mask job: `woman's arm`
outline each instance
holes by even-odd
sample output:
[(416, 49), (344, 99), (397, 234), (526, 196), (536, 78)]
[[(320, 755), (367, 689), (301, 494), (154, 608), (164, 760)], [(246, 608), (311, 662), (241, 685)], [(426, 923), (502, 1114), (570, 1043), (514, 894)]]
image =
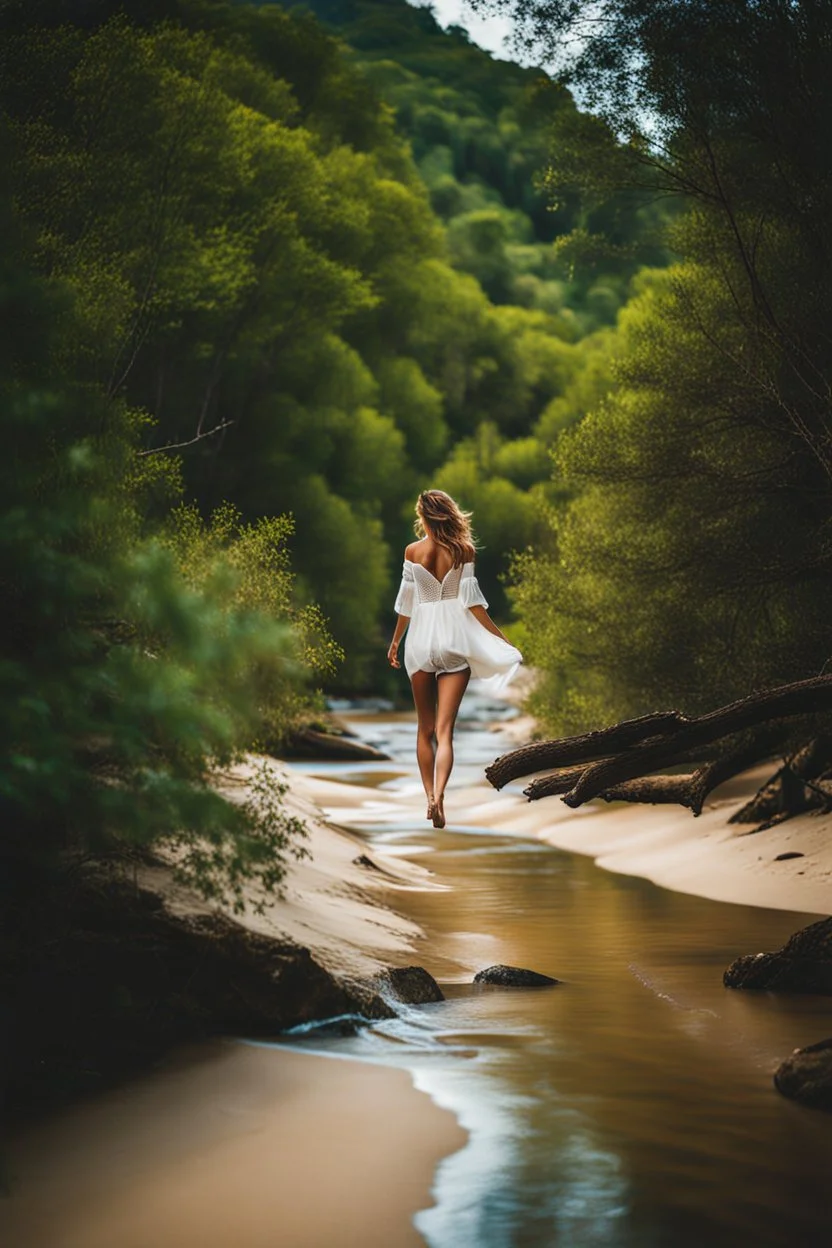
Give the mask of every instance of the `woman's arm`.
[(398, 658), (398, 649), (401, 639), (405, 632), (410, 621), (410, 617), (399, 614), (397, 620), (393, 637), (388, 650), (388, 660), (391, 666), (395, 668), (400, 668), (401, 664)]
[(469, 609), (480, 624), (493, 634), (508, 642), (508, 638), (505, 635), (491, 619), (484, 607), (480, 605), (475, 605), (469, 608)]

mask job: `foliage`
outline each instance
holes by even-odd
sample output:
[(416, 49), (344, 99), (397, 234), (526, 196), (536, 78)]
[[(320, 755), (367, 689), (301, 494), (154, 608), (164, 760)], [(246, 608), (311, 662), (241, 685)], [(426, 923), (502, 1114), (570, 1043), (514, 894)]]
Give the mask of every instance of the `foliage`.
[[(284, 800), (289, 789), (288, 784), (280, 779), (270, 762), (260, 759), (247, 779), (245, 801), (235, 808), (240, 818), (233, 836), (195, 838), (192, 834), (177, 832), (165, 839), (175, 856), (175, 876), (180, 882), (197, 887), (206, 898), (214, 900), (230, 899), (236, 912), (242, 914), (248, 905), (258, 914), (264, 913), (269, 895), (280, 894), (287, 867), (287, 857), (302, 861), (312, 856), (304, 843), (310, 832), (302, 819), (288, 813)], [(259, 896), (252, 892), (252, 884), (259, 885)]]
[[(508, 64), (498, 67), (476, 48), (440, 31), (428, 14), (394, 5), (393, 19), (425, 28), (422, 52), (399, 43), (411, 104), (396, 109), (400, 128), (421, 114), (415, 97), (444, 101), (454, 126), (468, 117), (469, 134), (459, 148), (466, 198), (443, 230), (418, 169), (372, 84), (381, 64), (361, 46), (364, 16), (354, 14), (360, 73), (312, 19), (278, 7), (176, 2), (114, 13), (104, 0), (67, 25), (65, 5), (43, 0), (33, 12), (11, 4), (5, 13), (0, 96), (16, 144), (9, 176), (36, 239), (34, 261), (72, 290), (74, 310), (57, 343), (64, 370), (123, 399), (139, 423), (144, 471), (157, 473), (158, 486), (145, 491), (144, 527), (152, 532), (171, 505), (161, 449), (181, 452), (182, 489), (209, 513), (231, 499), (246, 525), (279, 513), (295, 516), (292, 550), (300, 597), (320, 604), (347, 659), (333, 679), (353, 688), (375, 681), (397, 565), (416, 491), (450, 473), (481, 424), (496, 423), (503, 439), (525, 439), (584, 359), (571, 345), (591, 322), (590, 304), (613, 318), (627, 282), (609, 285), (606, 305), (593, 289), (582, 313), (568, 306), (574, 292), (549, 254), (552, 221), (537, 192), (526, 203), (532, 164), (544, 158), (546, 109), (534, 103), (537, 75)], [(526, 455), (526, 471), (503, 480), (495, 465), (474, 504), (498, 507), (506, 526), (488, 520), (490, 578), (503, 574), (509, 550), (527, 540), (533, 500), (519, 496), (539, 480), (540, 455)], [(417, 147), (423, 170), (441, 159), (440, 145)], [(460, 85), (440, 87), (431, 75), (433, 62)], [(484, 155), (494, 142), (502, 154), (489, 164)], [(495, 584), (495, 605), (505, 611), (501, 589)]]
[[(184, 853), (189, 876), (207, 895), (239, 898), (244, 873), (277, 888), (299, 827), (279, 817), (275, 803), (238, 807), (220, 795), (213, 784), (216, 768), (233, 762), (263, 732), (262, 691), (267, 686), (298, 690), (303, 674), (306, 618), (291, 611), (289, 570), (280, 547), (286, 524), (239, 529), (225, 569), (215, 563), (211, 576), (182, 575), (169, 542), (142, 533), (146, 495), (173, 488), (152, 462), (136, 457), (136, 443), (144, 424), (118, 399), (108, 399), (97, 385), (65, 376), (61, 349), (75, 327), (76, 299), (67, 283), (34, 275), (28, 256), (32, 242), (6, 199), (1, 206), (7, 248), (0, 277), (0, 302), (7, 331), (0, 356), (0, 405), (9, 452), (0, 466), (0, 575), (6, 598), (0, 656), (0, 697), (3, 707), (0, 782), (5, 815), (3, 856), (44, 864), (67, 850), (115, 854), (173, 839)], [(282, 579), (278, 596), (262, 587), (277, 563)], [(325, 658), (332, 648), (324, 635), (312, 652)], [(281, 709), (268, 706), (269, 725)]]
[(181, 505), (172, 512), (161, 536), (162, 544), (171, 551), (183, 582), (200, 594), (215, 594), (224, 614), (250, 613), (287, 622), (291, 631), (286, 646), (294, 661), (287, 664), (262, 663), (262, 657), (252, 653), (248, 677), (256, 691), (259, 725), (252, 743), (263, 750), (277, 749), (291, 727), (310, 710), (309, 692), (298, 681), (298, 667), (320, 680), (333, 675), (344, 654), (328, 633), (326, 620), (318, 604), (297, 605), (288, 545), (295, 524), (290, 516), (262, 518), (252, 524), (244, 523), (237, 507), (227, 503), (218, 507), (207, 524), (195, 505)]
[[(570, 147), (572, 135), (587, 119), (578, 113), (566, 88), (537, 70), (494, 59), (471, 41), (462, 27), (441, 28), (430, 5), (416, 7), (402, 0), (308, 0), (311, 10), (348, 40), (365, 75), (394, 108), (398, 127), (408, 138), (435, 211), (449, 225), (449, 241), (455, 266), (476, 276), (493, 301), (566, 312), (577, 335), (611, 323), (627, 296), (627, 282), (643, 263), (665, 264), (668, 254), (661, 238), (663, 211), (642, 194), (631, 194), (609, 180), (605, 194), (592, 196), (577, 182), (553, 198), (543, 175), (551, 157)], [(591, 264), (576, 264), (574, 248), (567, 254), (551, 247), (552, 241), (589, 233), (604, 247), (602, 264), (597, 248)], [(589, 295), (596, 285), (608, 292), (604, 302)]]
[[(536, 659), (547, 671), (537, 703), (553, 729), (569, 729), (675, 702), (695, 711), (766, 684), (814, 675), (826, 665), (832, 645), (828, 583), (832, 510), (832, 356), (827, 333), (832, 285), (825, 239), (832, 210), (829, 150), (822, 135), (832, 96), (818, 50), (832, 35), (829, 11), (816, 5), (656, 4), (596, 5), (596, 32), (581, 44), (571, 70), (608, 118), (571, 169), (593, 192), (610, 176), (684, 195), (686, 209), (674, 227), (674, 246), (685, 262), (648, 284), (620, 318), (613, 390), (557, 447), (557, 474), (566, 502), (551, 512), (546, 549), (518, 561), (516, 595)], [(516, 6), (549, 44), (577, 31), (574, 5)], [(630, 137), (609, 165), (613, 125)], [(565, 175), (554, 166), (551, 187)]]
[[(401, 547), (407, 540), (417, 490), (442, 481), (476, 511), (492, 605), (498, 616), (508, 612), (502, 581), (511, 553), (539, 537), (541, 507), (557, 501), (565, 487), (548, 480), (548, 453), (563, 430), (581, 418), (606, 376), (611, 329), (657, 221), (643, 201), (613, 189), (590, 197), (576, 185), (554, 212), (534, 173), (545, 164), (553, 118), (565, 134), (579, 125), (570, 94), (533, 71), (489, 58), (457, 29), (443, 32), (429, 10), (375, 0), (313, 6), (337, 40), (308, 13), (279, 6), (192, 0), (100, 0), (80, 8), (67, 0), (10, 1), (0, 14), (0, 101), (13, 143), (8, 169), (11, 191), (31, 231), (33, 264), (72, 294), (72, 310), (53, 340), (61, 370), (122, 404), (134, 438), (125, 465), (139, 538), (159, 540), (198, 594), (216, 592), (228, 606), (254, 578), (238, 561), (258, 545), (266, 578), (273, 551), (290, 541), (294, 582), (291, 634), (321, 631), (310, 604), (317, 603), (345, 660), (336, 670), (307, 655), (320, 680), (352, 691), (393, 681), (382, 660)], [(260, 739), (273, 745), (293, 715), (294, 695), (273, 672), (259, 693)], [(271, 517), (292, 515), (294, 530), (281, 539)], [(223, 529), (226, 499), (238, 514), (234, 533)], [(184, 496), (198, 508), (169, 517), (171, 505)], [(613, 225), (605, 250), (592, 242)], [(493, 456), (474, 450), (496, 439)]]

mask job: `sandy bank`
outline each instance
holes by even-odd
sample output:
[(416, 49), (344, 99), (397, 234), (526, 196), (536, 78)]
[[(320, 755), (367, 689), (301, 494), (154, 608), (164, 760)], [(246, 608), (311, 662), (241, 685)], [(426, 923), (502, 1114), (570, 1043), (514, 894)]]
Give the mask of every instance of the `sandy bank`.
[[(486, 781), (450, 791), (445, 804), (449, 827), (478, 828), (544, 840), (558, 848), (592, 856), (603, 869), (644, 877), (663, 887), (719, 901), (823, 915), (832, 913), (832, 816), (802, 815), (761, 833), (752, 832), (753, 825), (732, 825), (727, 821), (773, 771), (771, 763), (753, 768), (714, 790), (698, 818), (681, 807), (595, 802), (573, 811), (556, 796), (529, 803), (521, 793), (528, 779), (497, 793)], [(385, 822), (396, 812), (399, 818), (417, 821), (423, 816), (421, 795), (386, 793), (304, 776), (304, 792), (323, 806), (328, 817), (343, 825)], [(803, 856), (777, 861), (782, 853), (796, 853)]]
[[(418, 926), (389, 907), (397, 892), (433, 886), (430, 874), (417, 864), (370, 849), (360, 838), (325, 821), (318, 797), (330, 794), (325, 781), (311, 783), (301, 774), (289, 774), (280, 763), (270, 763), (278, 774), (291, 782), (285, 801), (286, 813), (302, 818), (310, 833), (305, 843), (312, 857), (298, 861), (290, 859), (283, 898), (269, 898), (251, 887), (245, 891), (251, 900), (265, 903), (262, 915), (250, 908), (242, 918), (226, 907), (223, 912), (252, 930), (268, 936), (286, 938), (309, 949), (316, 960), (334, 975), (366, 975), (389, 963), (400, 965), (412, 959), (422, 933)], [(137, 877), (142, 885), (163, 895), (172, 913), (191, 916), (213, 909), (193, 890), (174, 884), (166, 867), (140, 869)], [(231, 797), (244, 797), (253, 764), (243, 764), (224, 775), (221, 790)], [(360, 801), (365, 791), (348, 784), (337, 784), (345, 802)]]
[[(572, 811), (557, 797), (530, 803), (520, 793), (509, 791), (492, 797), (479, 788), (459, 795), (468, 822), (498, 830), (537, 837), (561, 849), (591, 855), (604, 869), (644, 877), (663, 887), (719, 901), (824, 915), (832, 912), (832, 818), (803, 815), (760, 833), (752, 832), (753, 825), (732, 825), (728, 821), (773, 770), (770, 764), (750, 770), (715, 790), (699, 818), (679, 807), (596, 802)], [(797, 853), (803, 856), (777, 862), (782, 853)]]
[[(11, 1199), (0, 1201), (0, 1243), (12, 1248), (229, 1248), (230, 1244), (254, 1248), (328, 1248), (333, 1244), (387, 1247), (422, 1243), (411, 1222), (416, 1211), (428, 1207), (434, 1171), (440, 1159), (461, 1147), (467, 1137), (451, 1115), (415, 1089), (404, 1071), (301, 1054), (285, 1047), (214, 1041), (177, 1053), (157, 1070), (33, 1127), (17, 1130), (8, 1142), (3, 1175)], [(337, 977), (370, 975), (381, 966), (414, 963), (423, 934), (418, 925), (391, 909), (400, 893), (437, 886), (421, 866), (370, 849), (362, 839), (327, 823), (303, 777), (292, 777), (285, 808), (306, 822), (311, 859), (291, 862), (282, 899), (250, 898), (266, 901), (264, 914), (225, 915), (254, 932), (307, 947), (318, 964)], [(137, 867), (135, 878), (143, 894), (163, 897), (165, 914), (205, 924), (214, 909), (195, 892), (174, 882), (169, 865)], [(214, 972), (248, 1000), (244, 965), (231, 964)], [(251, 766), (245, 764), (223, 778), (229, 796), (244, 796)], [(105, 1047), (119, 1044), (102, 1020), (98, 1038)], [(228, 1030), (257, 1035), (243, 1024)], [(191, 977), (182, 991), (197, 992)]]
[[(509, 791), (491, 796), (478, 788), (458, 796), (466, 808), (466, 820), (481, 826), (537, 837), (556, 847), (592, 856), (604, 869), (644, 877), (663, 887), (720, 901), (816, 914), (832, 912), (832, 818), (803, 815), (760, 833), (753, 832), (753, 825), (729, 824), (729, 817), (744, 804), (773, 769), (769, 764), (752, 769), (715, 790), (698, 818), (680, 807), (594, 802), (573, 811), (556, 797), (529, 804), (519, 791)], [(782, 853), (795, 853), (803, 856), (777, 862)]]
[(221, 1248), (237, 1245), (254, 1248), (329, 1248), (333, 1245), (400, 1248), (424, 1242), (412, 1226), (412, 1215), (431, 1204), (432, 1175), (440, 1158), (462, 1146), (466, 1137), (452, 1116), (415, 1089), (405, 1071), (304, 1055), (289, 1050), (225, 1043), (180, 1056), (175, 1064), (30, 1132), (14, 1144), (10, 1175), (11, 1199), (0, 1201), (0, 1239), (6, 1248)]

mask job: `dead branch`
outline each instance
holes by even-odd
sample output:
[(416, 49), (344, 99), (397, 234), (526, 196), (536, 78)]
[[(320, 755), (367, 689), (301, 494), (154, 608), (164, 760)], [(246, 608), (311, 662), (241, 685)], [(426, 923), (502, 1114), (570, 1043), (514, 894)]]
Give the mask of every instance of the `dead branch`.
[[(528, 746), (499, 758), (485, 771), (489, 780), (496, 788), (519, 776), (555, 766), (555, 772), (536, 780), (524, 791), (531, 801), (558, 793), (571, 808), (599, 796), (607, 800), (679, 802), (698, 815), (709, 792), (719, 784), (771, 755), (787, 733), (789, 720), (832, 711), (832, 676), (821, 676), (757, 692), (698, 717), (688, 717), (678, 711), (662, 712), (622, 722), (606, 729)], [(807, 800), (803, 779), (820, 780), (832, 757), (832, 741), (821, 735), (800, 753), (802, 775), (779, 780), (782, 794), (775, 807)], [(656, 776), (658, 771), (695, 758), (702, 764), (688, 775)]]
[(625, 749), (677, 726), (689, 722), (678, 710), (651, 714), (620, 722), (610, 727), (567, 738), (532, 743), (497, 758), (486, 770), (485, 774), (491, 784), (498, 789), (515, 779), (551, 767), (558, 767), (573, 763), (585, 763), (591, 759), (605, 758), (616, 751)]
[[(625, 801), (649, 804), (678, 804), (689, 808), (696, 817), (701, 813), (706, 797), (716, 787), (764, 758), (766, 749), (772, 737), (767, 733), (764, 739), (758, 735), (744, 745), (719, 755), (690, 773), (645, 776), (631, 779), (603, 790), (598, 796), (607, 801)], [(532, 782), (524, 791), (529, 800), (537, 800), (542, 797), (570, 792), (585, 769), (582, 765), (568, 767)], [(676, 756), (670, 766), (686, 760)]]
[(137, 452), (139, 457), (143, 457), (172, 450), (191, 446), (219, 432), (235, 423), (231, 420), (225, 420), (208, 431), (199, 432), (191, 439), (154, 448), (147, 449)]
[(763, 784), (753, 798), (732, 816), (729, 823), (758, 823), (786, 813), (793, 814), (799, 810), (825, 806), (830, 796), (825, 775), (829, 768), (832, 739), (822, 735), (815, 738), (791, 757)]

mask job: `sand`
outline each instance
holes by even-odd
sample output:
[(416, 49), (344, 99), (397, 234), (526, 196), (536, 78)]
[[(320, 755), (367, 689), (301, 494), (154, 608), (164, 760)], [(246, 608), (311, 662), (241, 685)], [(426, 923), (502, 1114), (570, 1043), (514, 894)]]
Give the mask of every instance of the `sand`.
[[(729, 824), (729, 817), (745, 803), (774, 768), (769, 764), (754, 768), (714, 790), (699, 817), (680, 807), (594, 802), (572, 811), (557, 796), (530, 803), (516, 790), (491, 797), (478, 788), (459, 797), (467, 803), (466, 820), (481, 826), (539, 838), (556, 847), (592, 856), (601, 868), (642, 877), (666, 888), (724, 902), (822, 915), (832, 913), (832, 816), (801, 815), (766, 831), (755, 833), (753, 824)], [(782, 853), (796, 853), (803, 856), (777, 862)]]
[[(592, 856), (604, 869), (645, 878), (670, 889), (720, 901), (821, 915), (832, 914), (832, 815), (804, 814), (763, 832), (753, 832), (754, 825), (728, 823), (731, 814), (740, 808), (777, 766), (770, 763), (751, 769), (714, 790), (697, 818), (682, 807), (593, 801), (574, 811), (555, 796), (530, 803), (521, 792), (530, 777), (499, 792), (484, 781), (470, 787), (450, 790), (445, 803), (449, 827), (463, 825), (543, 840), (558, 848)], [(421, 795), (400, 796), (303, 776), (305, 795), (319, 802), (328, 817), (341, 824), (383, 822), (396, 811), (400, 819), (422, 818)], [(797, 853), (803, 856), (777, 862), (782, 853)]]
[[(243, 797), (253, 767), (264, 762), (291, 785), (284, 802), (287, 814), (303, 819), (310, 835), (304, 842), (311, 856), (299, 861), (290, 858), (283, 898), (270, 898), (250, 887), (246, 891), (250, 899), (265, 903), (262, 915), (250, 908), (243, 920), (248, 927), (268, 935), (287, 938), (310, 949), (314, 957), (332, 973), (342, 975), (370, 975), (384, 965), (412, 962), (423, 935), (417, 924), (390, 908), (391, 899), (412, 889), (436, 887), (429, 872), (417, 864), (370, 849), (361, 838), (326, 821), (321, 806), (335, 797), (353, 811), (377, 797), (377, 791), (288, 773), (286, 768), (273, 760), (253, 759), (224, 775), (222, 788), (230, 797)], [(149, 867), (138, 870), (139, 883), (163, 894), (174, 913), (205, 913), (206, 903), (192, 890), (174, 883), (169, 869)], [(224, 911), (238, 922), (240, 917), (227, 907)]]
[[(453, 1117), (416, 1089), (406, 1071), (296, 1052), (287, 1046), (256, 1046), (231, 1041), (179, 1052), (163, 1068), (9, 1140), (0, 1175), (12, 1198), (0, 1201), (0, 1241), (4, 1248), (326, 1248), (404, 1248), (424, 1242), (413, 1226), (414, 1214), (430, 1205), (433, 1176), (440, 1159), (462, 1147), (468, 1137)], [(382, 966), (418, 963), (422, 929), (389, 907), (400, 893), (437, 886), (421, 866), (371, 850), (360, 838), (326, 823), (313, 799), (316, 785), (293, 775), (285, 809), (306, 821), (312, 858), (290, 864), (283, 899), (270, 899), (262, 916), (249, 912), (244, 920), (249, 927), (307, 945), (317, 960), (336, 974), (367, 975)], [(141, 868), (140, 883), (163, 893), (174, 912), (195, 914), (210, 908), (194, 891), (173, 882), (169, 867)], [(254, 760), (224, 777), (225, 790), (242, 796)], [(353, 805), (377, 794), (339, 783), (340, 801)]]
[(285, 1049), (228, 1042), (183, 1054), (166, 1069), (79, 1108), (17, 1140), (11, 1156), (11, 1199), (0, 1201), (0, 1240), (6, 1248), (321, 1248), (404, 1248), (424, 1242), (411, 1223), (414, 1213), (431, 1205), (432, 1175), (441, 1157), (461, 1147), (467, 1138), (453, 1116), (414, 1088), (409, 1075), (401, 1070), (311, 1056)]
[[(315, 1248), (333, 1245), (398, 1248), (423, 1242), (411, 1223), (415, 1212), (429, 1205), (433, 1173), (440, 1159), (462, 1146), (466, 1138), (453, 1117), (415, 1090), (405, 1071), (304, 1054), (285, 1048), (227, 1043), (180, 1055), (166, 1068), (26, 1134), (10, 1149), (11, 1200), (0, 1203), (0, 1240), (8, 1248), (174, 1248)], [(449, 826), (477, 827), (546, 841), (559, 848), (590, 855), (604, 868), (649, 879), (668, 888), (722, 901), (818, 914), (832, 911), (832, 817), (804, 815), (761, 834), (727, 820), (772, 769), (755, 768), (713, 791), (699, 819), (679, 807), (593, 803), (573, 812), (556, 797), (529, 804), (517, 784), (497, 793), (485, 781), (449, 792), (446, 803)], [(294, 772), (288, 809), (307, 820), (313, 859), (291, 865), (284, 899), (270, 902), (264, 916), (246, 919), (259, 930), (292, 937), (336, 973), (363, 974), (381, 965), (429, 961), (419, 926), (388, 907), (414, 889), (443, 887), (417, 864), (369, 848), (348, 826), (424, 819), (423, 798), (413, 783), (400, 794)], [(199, 899), (157, 869), (145, 882), (165, 888), (174, 909), (201, 909)], [(229, 792), (243, 792), (249, 770), (241, 767), (225, 779)], [(801, 857), (777, 862), (783, 852), (799, 852)]]

